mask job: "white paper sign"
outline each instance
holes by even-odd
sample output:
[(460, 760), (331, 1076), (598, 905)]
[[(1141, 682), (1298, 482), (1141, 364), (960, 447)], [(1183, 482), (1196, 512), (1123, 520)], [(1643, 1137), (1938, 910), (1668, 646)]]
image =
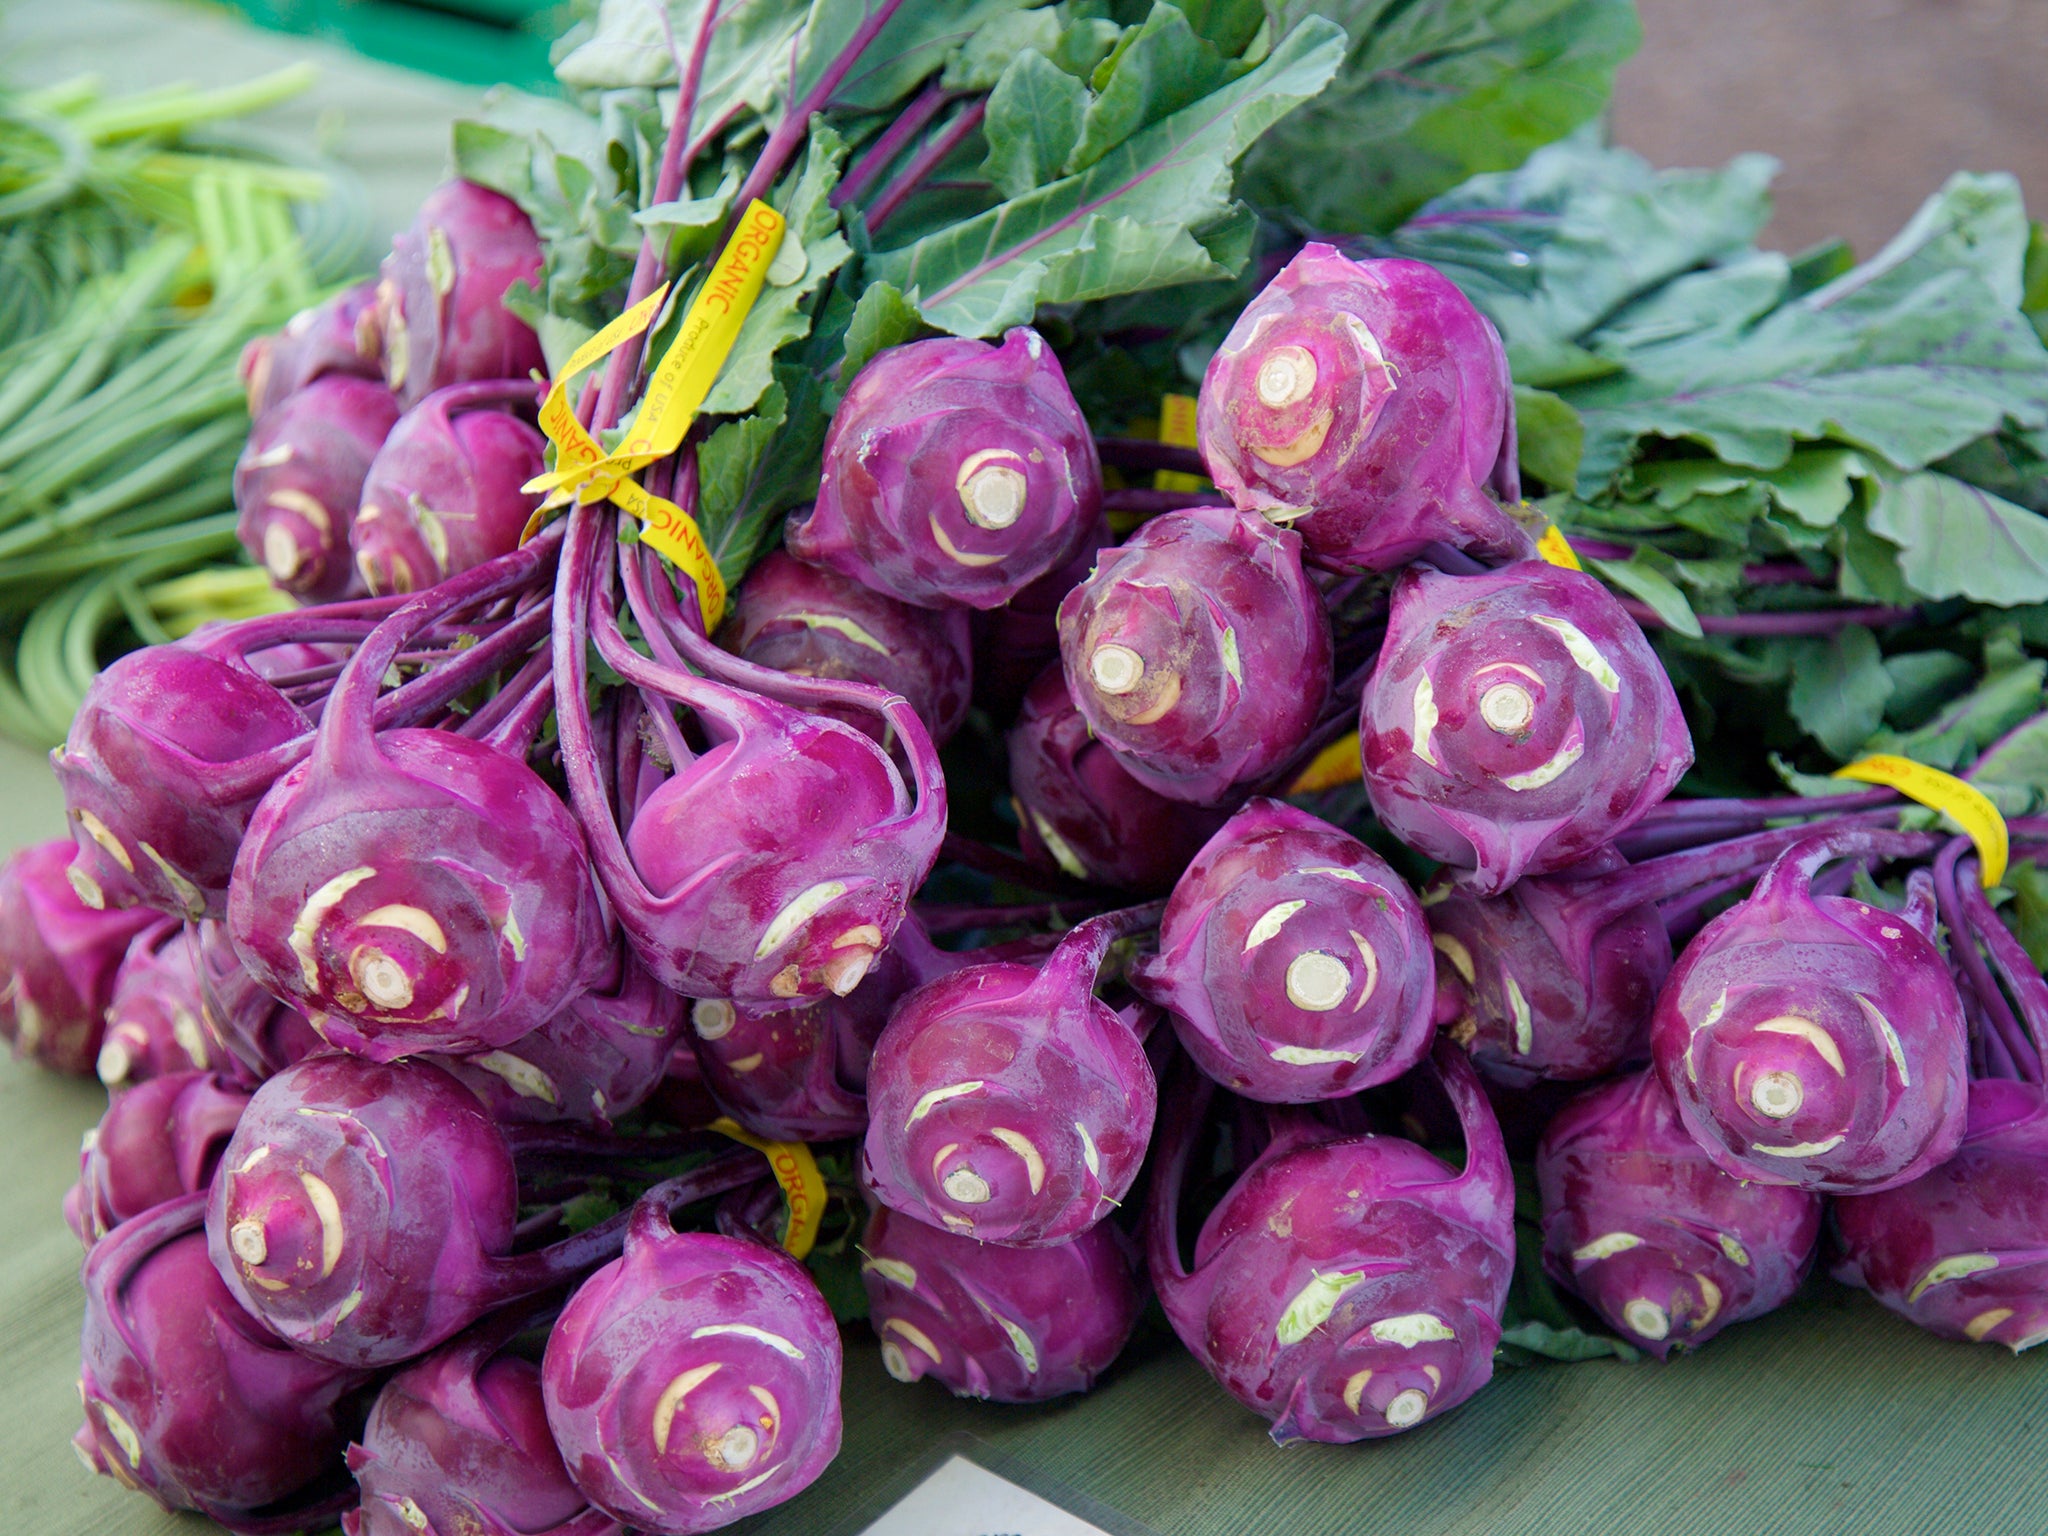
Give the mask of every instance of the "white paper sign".
[(955, 1455), (863, 1532), (861, 1536), (1107, 1536), (1101, 1528), (1077, 1518), (1038, 1495), (987, 1470), (963, 1456)]

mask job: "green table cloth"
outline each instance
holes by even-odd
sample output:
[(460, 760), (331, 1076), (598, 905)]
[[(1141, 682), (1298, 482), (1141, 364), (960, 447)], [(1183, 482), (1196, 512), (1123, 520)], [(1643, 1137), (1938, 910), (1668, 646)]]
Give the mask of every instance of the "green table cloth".
[[(1699, 1356), (1665, 1365), (1603, 1362), (1510, 1371), (1460, 1411), (1411, 1435), (1363, 1446), (1274, 1448), (1260, 1422), (1225, 1396), (1168, 1336), (1147, 1336), (1091, 1396), (1031, 1410), (956, 1401), (930, 1381), (906, 1388), (887, 1379), (865, 1329), (848, 1331), (845, 1451), (814, 1489), (795, 1503), (733, 1529), (742, 1536), (851, 1536), (898, 1498), (948, 1437), (966, 1430), (1028, 1473), (1035, 1486), (1071, 1489), (1165, 1536), (1796, 1536), (2037, 1536), (2048, 1531), (2048, 1349), (2026, 1358), (1926, 1337), (1857, 1294), (1820, 1282), (1780, 1313), (1730, 1330)], [(169, 1516), (75, 1462), (79, 1250), (58, 1209), (76, 1173), (79, 1138), (101, 1113), (101, 1089), (0, 1062), (0, 1536), (198, 1536), (206, 1522)], [(364, 176), (380, 228), (400, 226), (444, 169), (447, 120), (473, 97), (433, 81), (239, 27), (199, 7), (120, 0), (33, 0), (0, 15), (0, 64), (19, 79), (97, 69), (119, 85), (227, 81), (307, 55), (327, 66), (316, 97), (274, 114), (273, 130), (304, 143), (318, 136)], [(0, 743), (0, 848), (61, 833), (61, 801), (37, 755)], [(991, 1536), (964, 1529), (930, 1536)]]

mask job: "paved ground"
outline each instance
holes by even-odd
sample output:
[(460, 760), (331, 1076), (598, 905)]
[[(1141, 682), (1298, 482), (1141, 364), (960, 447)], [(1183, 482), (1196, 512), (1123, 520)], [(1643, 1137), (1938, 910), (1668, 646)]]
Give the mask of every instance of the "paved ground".
[(1845, 236), (1864, 254), (1876, 249), (1951, 171), (2005, 169), (2018, 173), (2037, 217), (2048, 216), (2048, 0), (1640, 0), (1645, 46), (1621, 74), (1613, 116), (1616, 139), (1663, 165), (1715, 164), (1743, 150), (1767, 150), (1786, 164), (1777, 186), (1779, 211), (1765, 242), (1791, 251), (1832, 235)]

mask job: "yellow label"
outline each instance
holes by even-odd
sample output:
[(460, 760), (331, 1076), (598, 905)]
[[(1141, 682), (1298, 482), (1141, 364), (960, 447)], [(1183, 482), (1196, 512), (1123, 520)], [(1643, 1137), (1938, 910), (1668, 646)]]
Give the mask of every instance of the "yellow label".
[(554, 379), (538, 418), (543, 431), (558, 446), (557, 471), (531, 479), (521, 489), (529, 493), (547, 492), (581, 472), (582, 468), (603, 458), (602, 449), (578, 420), (568, 397), (568, 381), (647, 329), (670, 287), (665, 282), (652, 293), (607, 324), (572, 353)]
[(1362, 749), (1359, 733), (1353, 732), (1319, 752), (1290, 786), (1287, 792), (1291, 794), (1311, 793), (1338, 787), (1362, 780)]
[(764, 1154), (784, 1195), (789, 1214), (783, 1245), (792, 1258), (803, 1259), (813, 1247), (823, 1216), (826, 1199), (825, 1183), (809, 1148), (801, 1143), (772, 1142), (751, 1134), (728, 1117), (720, 1117), (709, 1128)]
[[(1194, 397), (1178, 394), (1168, 394), (1162, 397), (1158, 441), (1168, 445), (1193, 448), (1199, 445), (1197, 422), (1197, 402)], [(1203, 490), (1207, 484), (1203, 477), (1179, 471), (1159, 470), (1154, 474), (1154, 488), (1163, 491), (1196, 492)]]
[(646, 491), (637, 482), (622, 480), (612, 489), (612, 498), (641, 522), (640, 538), (686, 573), (695, 586), (707, 636), (717, 630), (728, 601), (723, 578), (694, 518), (676, 504)]
[(1559, 528), (1555, 524), (1548, 526), (1538, 541), (1537, 550), (1543, 560), (1553, 565), (1583, 572), (1583, 567), (1578, 557)]
[(1988, 889), (2002, 882), (2009, 860), (2009, 834), (2000, 810), (1979, 790), (1957, 777), (1911, 759), (1892, 755), (1873, 755), (1838, 769), (1833, 777), (1888, 787), (1947, 816), (1973, 841), (1979, 854), (1981, 884)]

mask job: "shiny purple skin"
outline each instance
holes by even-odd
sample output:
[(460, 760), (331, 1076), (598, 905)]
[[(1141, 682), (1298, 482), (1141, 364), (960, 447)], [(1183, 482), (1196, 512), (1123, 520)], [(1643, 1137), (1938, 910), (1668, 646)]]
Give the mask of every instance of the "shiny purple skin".
[(971, 966), (922, 986), (899, 1002), (877, 1044), (868, 1074), (869, 1121), (862, 1158), (864, 1181), (884, 1204), (923, 1222), (1004, 1246), (1029, 1248), (1061, 1244), (1096, 1224), (1129, 1192), (1150, 1141), (1157, 1091), (1150, 1063), (1130, 1023), (1093, 994), (1097, 972), (1118, 930), (1116, 913), (1072, 928), (1041, 966), (1003, 960)]
[(252, 560), (266, 569), (277, 587), (307, 602), (331, 601), (347, 594), (356, 575), (350, 556), (350, 532), (371, 465), (399, 417), (396, 401), (380, 381), (334, 375), (311, 382), (258, 417), (234, 474), (234, 495), (239, 514), (236, 535)]
[(1432, 936), (1440, 984), (1458, 1005), (1447, 1033), (1473, 1056), (1487, 1077), (1523, 1086), (1539, 1079), (1572, 1081), (1599, 1077), (1648, 1058), (1648, 1018), (1673, 961), (1672, 943), (1654, 902), (1645, 902), (1595, 924), (1584, 921), (1581, 894), (1565, 877), (1586, 878), (1625, 871), (1627, 861), (1611, 849), (1601, 849), (1555, 878), (1525, 878), (1495, 897), (1474, 896), (1449, 872), (1442, 872), (1425, 887), (1422, 899)]
[(502, 1350), (504, 1330), (486, 1323), (389, 1379), (380, 1392), (358, 1443), (348, 1447), (348, 1465), (361, 1490), (361, 1505), (341, 1518), (347, 1536), (617, 1536), (617, 1523), (595, 1510), (570, 1478), (547, 1423), (538, 1365)]
[(511, 1251), (518, 1193), (512, 1155), (501, 1131), (470, 1092), (449, 1075), (424, 1061), (379, 1065), (340, 1054), (312, 1057), (266, 1081), (246, 1108), (212, 1189), (206, 1222), (214, 1265), (251, 1314), (304, 1353), (339, 1364), (374, 1368), (412, 1358), (459, 1332), (500, 1296), (494, 1262)]
[(1650, 1025), (1655, 1066), (1688, 1131), (1718, 1166), (1736, 1177), (1830, 1194), (1872, 1193), (1910, 1182), (1950, 1158), (1962, 1139), (1967, 1111), (1967, 1045), (1963, 1007), (1947, 964), (1932, 942), (1901, 916), (1845, 897), (1814, 896), (1811, 879), (1832, 851), (1824, 840), (1795, 845), (1771, 866), (1749, 899), (1712, 920), (1686, 947), (1661, 991)]
[(1200, 808), (1159, 794), (1132, 776), (1121, 758), (1095, 736), (1074, 705), (1061, 667), (1049, 665), (1026, 695), (1016, 721), (1006, 739), (1010, 781), (1018, 812), (1020, 845), (1027, 860), (1038, 868), (1142, 895), (1164, 894), (1226, 817), (1225, 811)]
[(861, 1242), (862, 1276), (885, 1368), (894, 1379), (908, 1383), (930, 1375), (959, 1397), (1028, 1404), (1088, 1390), (1124, 1349), (1148, 1297), (1133, 1243), (1111, 1222), (1100, 1223), (1065, 1243), (1026, 1250), (1003, 1248), (934, 1228), (882, 1207), (872, 1214)]
[(308, 716), (235, 654), (216, 654), (197, 641), (138, 650), (116, 660), (93, 679), (65, 742), (51, 757), (80, 850), (73, 877), (83, 895), (111, 908), (138, 903), (188, 918), (222, 916), (232, 864), (253, 810), (277, 771), (253, 774), (242, 770), (313, 729)]
[(1305, 1119), (1281, 1130), (1209, 1215), (1196, 1240), (1192, 1270), (1182, 1268), (1176, 1229), (1179, 1195), (1192, 1135), (1179, 1137), (1161, 1164), (1147, 1210), (1147, 1244), (1152, 1280), (1177, 1335), (1227, 1391), (1271, 1423), (1277, 1444), (1306, 1439), (1339, 1444), (1393, 1434), (1436, 1417), (1467, 1399), (1489, 1380), (1514, 1260), (1512, 1178), (1497, 1127), (1470, 1064), (1451, 1046), (1433, 1053), (1467, 1138), (1467, 1160), (1462, 1175), (1414, 1143), (1379, 1135), (1339, 1136)]
[(659, 984), (624, 950), (618, 952), (613, 979), (582, 994), (536, 1030), (506, 1047), (470, 1057), (434, 1057), (436, 1062), (471, 1089), (500, 1124), (571, 1123), (603, 1130), (644, 1103), (662, 1083), (670, 1058), (686, 1027), (688, 1002)]
[(163, 919), (135, 936), (115, 976), (95, 1068), (102, 1082), (115, 1092), (163, 1074), (218, 1068), (205, 1026), (196, 931), (175, 919)]
[(87, 1135), (81, 1154), (81, 1179), (64, 1201), (67, 1220), (87, 1249), (118, 1225), (179, 1197), (206, 1190), (250, 1096), (225, 1078), (209, 1072), (187, 1071), (152, 1078), (113, 1098), (96, 1129)]
[(796, 557), (829, 566), (865, 585), (915, 606), (994, 609), (1072, 558), (1098, 526), (1102, 481), (1093, 436), (1052, 351), (1036, 331), (1019, 326), (998, 344), (943, 336), (884, 350), (862, 368), (836, 413), (825, 442), (821, 485), (814, 508), (790, 522), (785, 540)]
[(1305, 1103), (1347, 1095), (1399, 1076), (1423, 1060), (1434, 1037), (1435, 972), (1429, 930), (1415, 897), (1393, 869), (1356, 839), (1294, 806), (1262, 797), (1249, 802), (1211, 839), (1176, 885), (1161, 922), (1159, 950), (1133, 970), (1133, 985), (1167, 1011), (1181, 1043), (1204, 1073), (1243, 1096), (1274, 1103)]
[(722, 1111), (756, 1135), (775, 1140), (818, 1141), (861, 1135), (868, 1121), (865, 1091), (873, 1049), (896, 1003), (913, 988), (962, 966), (967, 961), (935, 947), (914, 917), (907, 919), (852, 993), (796, 1007), (738, 1006), (721, 998), (696, 1001), (688, 1039), (704, 1082)]
[(1588, 1090), (1555, 1116), (1539, 1144), (1535, 1163), (1542, 1202), (1545, 1268), (1558, 1283), (1575, 1292), (1626, 1340), (1664, 1359), (1673, 1349), (1696, 1349), (1727, 1326), (1765, 1314), (1791, 1298), (1812, 1266), (1822, 1218), (1821, 1196), (1737, 1179), (1715, 1166), (1688, 1134), (1654, 1073), (1644, 1071)]
[(1507, 500), (1514, 501), (1512, 388), (1503, 347), (1493, 327), (1447, 278), (1424, 263), (1404, 260), (1351, 261), (1327, 245), (1311, 243), (1245, 308), (1205, 372), (1198, 404), (1198, 434), (1206, 462), (1218, 487), (1240, 507), (1290, 524), (1316, 556), (1333, 564), (1392, 571), (1439, 543), (1492, 562), (1514, 561), (1533, 553), (1532, 537), (1488, 489), (1505, 478)]
[[(749, 571), (734, 595), (731, 611), (715, 638), (721, 647), (754, 663), (799, 676), (831, 678), (868, 683), (904, 697), (925, 724), (935, 746), (943, 746), (957, 731), (969, 707), (972, 672), (969, 625), (965, 612), (914, 607), (881, 594), (825, 566), (809, 564), (776, 550)], [(888, 727), (871, 710), (829, 712), (887, 745)]]
[(61, 839), (16, 850), (0, 867), (0, 975), (6, 978), (0, 997), (0, 1038), (11, 1043), (16, 1056), (32, 1059), (53, 1071), (92, 1076), (101, 1047), (106, 1013), (117, 974), (136, 935), (157, 919), (148, 911), (103, 909), (80, 898), (95, 888), (80, 879), (75, 845)]
[(802, 1264), (759, 1241), (710, 1233), (676, 1233), (661, 1207), (645, 1200), (634, 1211), (621, 1258), (594, 1274), (573, 1296), (554, 1327), (542, 1366), (548, 1420), (572, 1477), (593, 1503), (638, 1530), (680, 1536), (713, 1530), (794, 1497), (813, 1482), (840, 1449), (842, 1347), (832, 1313)]
[(1049, 665), (1056, 667), (1059, 655), (1058, 609), (1066, 594), (1091, 575), (1100, 553), (1116, 542), (1103, 515), (1068, 562), (1030, 584), (1002, 607), (971, 615), (974, 700), (998, 723), (1015, 720), (1028, 691)]
[(455, 386), (428, 397), (400, 418), (369, 467), (350, 536), (356, 571), (372, 593), (408, 593), (422, 590), (516, 548), (537, 502), (520, 487), (544, 470), (545, 438), (532, 424), (497, 407), (506, 393), (493, 384)]
[(409, 229), (397, 235), (381, 267), (376, 292), (376, 321), (384, 379), (407, 410), (435, 391), (453, 384), (486, 379), (522, 379), (547, 366), (536, 334), (502, 305), (503, 295), (514, 283), (537, 281), (544, 261), (540, 240), (527, 216), (510, 199), (471, 183), (455, 180), (430, 193)]
[(851, 993), (900, 924), (907, 902), (935, 860), (944, 823), (918, 816), (901, 773), (872, 739), (842, 722), (759, 699), (749, 702), (746, 726), (681, 767), (642, 802), (626, 830), (625, 848), (654, 901), (634, 937), (638, 954), (664, 984), (689, 995), (771, 1006)]
[(582, 833), (566, 807), (522, 759), (445, 730), (400, 729), (356, 736), (331, 706), (313, 755), (278, 781), (254, 813), (236, 861), (226, 923), (243, 966), (268, 990), (302, 1007), (328, 1042), (378, 1061), (428, 1051), (464, 1054), (505, 1048), (550, 1020), (600, 974), (609, 953)]
[(1101, 552), (1094, 573), (1063, 600), (1060, 610), (1061, 659), (1074, 703), (1095, 733), (1115, 751), (1132, 776), (1164, 796), (1208, 806), (1275, 770), (1293, 754), (1322, 715), (1330, 691), (1332, 640), (1322, 597), (1302, 568), (1300, 539), (1255, 515), (1219, 507), (1166, 513), (1148, 522), (1119, 547)]
[(375, 282), (364, 282), (292, 317), (280, 331), (255, 338), (244, 347), (240, 361), (240, 376), (248, 392), (248, 412), (253, 421), (319, 379), (338, 376), (380, 381), (380, 350), (375, 310)]
[(1886, 1307), (1940, 1337), (2004, 1345), (2016, 1353), (2048, 1341), (2048, 1095), (2041, 1086), (2016, 1081), (1980, 1080), (1970, 1084), (1967, 1131), (1954, 1157), (1909, 1183), (1878, 1193), (1839, 1198), (1830, 1204), (1835, 1278), (1870, 1291)]
[(201, 1019), (208, 1039), (209, 1057), (217, 1069), (250, 1090), (286, 1067), (329, 1048), (300, 1009), (276, 999), (244, 970), (223, 925), (209, 921), (197, 924), (197, 959), (202, 1007)]
[[(257, 1512), (299, 1497), (309, 1484), (337, 1483), (350, 1431), (363, 1374), (310, 1358), (269, 1333), (239, 1306), (210, 1264), (201, 1219), (204, 1197), (192, 1194), (115, 1228), (88, 1253), (82, 1275), (86, 1296), (80, 1389), (87, 1422), (80, 1449), (89, 1447), (99, 1469), (171, 1510), (196, 1509), (233, 1529), (298, 1530), (302, 1523), (263, 1524)], [(335, 1514), (336, 1504), (320, 1499), (302, 1525), (315, 1528)]]
[(1539, 560), (1484, 574), (1453, 577), (1414, 567), (1396, 585), (1387, 636), (1365, 691), (1360, 720), (1364, 779), (1374, 810), (1388, 829), (1413, 849), (1469, 872), (1461, 881), (1477, 895), (1497, 895), (1522, 877), (1555, 872), (1581, 860), (1642, 818), (1673, 789), (1693, 761), (1690, 736), (1670, 681), (1639, 627), (1595, 578)]

